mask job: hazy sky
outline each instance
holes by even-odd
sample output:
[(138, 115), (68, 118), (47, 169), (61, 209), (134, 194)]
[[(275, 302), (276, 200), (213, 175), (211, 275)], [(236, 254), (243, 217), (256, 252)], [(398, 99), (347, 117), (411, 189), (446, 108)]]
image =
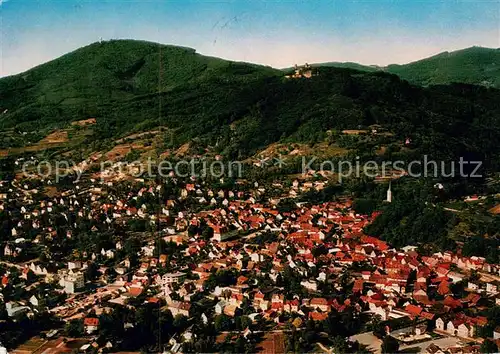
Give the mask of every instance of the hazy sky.
[(500, 1), (404, 0), (386, 1), (382, 0), (360, 1), (339, 0), (319, 1), (260, 1), (256, 0), (238, 1), (138, 0), (134, 1), (78, 0), (0, 0), (1, 51), (0, 76), (18, 73), (87, 44), (103, 39), (132, 38), (193, 47), (200, 53), (235, 60), (255, 62), (278, 67), (285, 67), (304, 62), (349, 61), (371, 64), (405, 63), (448, 50), (453, 50), (475, 45), (500, 48)]

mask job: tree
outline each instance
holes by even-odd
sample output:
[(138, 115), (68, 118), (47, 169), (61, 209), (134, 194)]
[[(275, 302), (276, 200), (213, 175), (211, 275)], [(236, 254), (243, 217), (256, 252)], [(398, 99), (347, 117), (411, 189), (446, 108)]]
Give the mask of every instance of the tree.
[(181, 314), (179, 314), (175, 316), (173, 321), (173, 325), (178, 331), (182, 331), (186, 329), (187, 327), (188, 322), (188, 318), (185, 316)]
[(383, 339), (382, 343), (381, 348), (382, 353), (396, 353), (399, 349), (399, 344), (398, 340), (391, 336), (387, 336)]
[(461, 240), (461, 239), (470, 237), (474, 235), (473, 231), (471, 229), (469, 224), (465, 222), (461, 221), (457, 224), (450, 230), (449, 235), (451, 238)]
[(100, 275), (99, 268), (96, 263), (93, 262), (89, 264), (87, 269), (85, 273), (85, 278), (92, 281), (93, 280), (97, 279)]
[(83, 336), (84, 332), (83, 320), (79, 319), (74, 319), (76, 320), (72, 320), (66, 324), (65, 329), (65, 334), (69, 337), (79, 337)]
[(208, 338), (203, 338), (197, 339), (194, 343), (192, 342), (185, 342), (183, 346), (184, 351), (187, 353), (204, 353), (215, 352), (215, 341), (213, 337), (206, 337)]
[(237, 353), (244, 353), (246, 352), (245, 347), (246, 342), (244, 338), (241, 336), (239, 336), (236, 340), (234, 344), (234, 351)]
[(320, 257), (321, 255), (325, 255), (328, 253), (328, 249), (322, 244), (313, 248), (312, 251), (313, 256), (316, 258)]
[(247, 328), (251, 325), (252, 321), (251, 320), (248, 316), (241, 316), (241, 329), (243, 330)]
[(221, 332), (219, 331), (223, 331), (229, 329), (230, 325), (230, 321), (228, 317), (222, 313), (215, 318), (214, 324), (216, 331)]
[(204, 228), (201, 234), (201, 238), (205, 240), (210, 240), (213, 236), (213, 230), (212, 228), (207, 226), (207, 227)]
[(354, 200), (353, 206), (354, 210), (358, 213), (367, 215), (372, 213), (372, 212), (376, 210), (377, 206), (377, 200), (373, 199), (365, 199), (359, 198)]
[(487, 339), (481, 344), (480, 348), (480, 352), (483, 353), (497, 353), (498, 351), (498, 347), (496, 343), (488, 339)]
[(340, 336), (336, 336), (332, 338), (332, 347), (336, 349), (334, 350), (338, 353), (345, 353), (349, 352), (349, 345), (348, 340), (346, 337)]

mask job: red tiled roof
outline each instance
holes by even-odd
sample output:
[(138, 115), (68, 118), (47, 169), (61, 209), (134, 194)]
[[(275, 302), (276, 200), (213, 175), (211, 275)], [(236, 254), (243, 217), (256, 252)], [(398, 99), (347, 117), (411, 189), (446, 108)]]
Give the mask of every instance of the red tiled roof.
[(310, 304), (311, 306), (328, 305), (328, 301), (324, 298), (313, 298), (312, 300), (311, 298)]
[(471, 302), (469, 303), (475, 304), (481, 299), (481, 295), (473, 293), (469, 293), (466, 298), (465, 298), (461, 301), (466, 302)]
[(460, 301), (453, 298), (454, 297), (448, 296), (444, 298), (443, 304), (445, 305), (452, 308), (461, 307), (462, 305)]
[(260, 299), (264, 299), (264, 294), (263, 294), (260, 292), (259, 292), (255, 294), (254, 297), (255, 298)]
[(418, 306), (410, 304), (405, 307), (405, 311), (409, 313), (414, 316), (418, 316), (422, 312), (422, 308)]
[(438, 293), (443, 296), (450, 293), (450, 290), (447, 282), (446, 281), (442, 281), (439, 285), (438, 289)]
[(363, 290), (364, 280), (362, 279), (356, 279), (354, 283), (353, 290), (354, 292), (358, 292)]
[(328, 318), (328, 314), (327, 313), (311, 312), (309, 314), (309, 318), (315, 321), (323, 321), (327, 319)]
[(482, 316), (478, 316), (474, 318), (473, 317), (473, 321), (476, 325), (480, 326), (484, 326), (488, 323), (488, 319), (486, 317)]
[(248, 280), (248, 278), (244, 276), (239, 276), (237, 279), (238, 284), (243, 284), (247, 282)]
[(138, 287), (132, 287), (130, 288), (129, 288), (128, 292), (130, 295), (135, 297), (140, 295), (142, 293), (143, 289)]
[(98, 326), (99, 324), (99, 319), (97, 318), (85, 318), (84, 321), (84, 325), (87, 326)]
[(428, 312), (422, 311), (420, 315), (422, 317), (428, 320), (433, 320), (434, 318), (434, 314)]
[(279, 309), (283, 309), (284, 305), (283, 303), (279, 302), (272, 302), (272, 304), (271, 308), (274, 309), (278, 310)]

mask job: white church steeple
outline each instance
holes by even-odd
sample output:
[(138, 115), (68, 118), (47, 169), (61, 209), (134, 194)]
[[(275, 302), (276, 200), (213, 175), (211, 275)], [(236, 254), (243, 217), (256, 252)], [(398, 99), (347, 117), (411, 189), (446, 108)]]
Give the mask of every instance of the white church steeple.
[(390, 203), (392, 202), (392, 198), (391, 183), (393, 181), (390, 181), (389, 186), (387, 192), (386, 202)]

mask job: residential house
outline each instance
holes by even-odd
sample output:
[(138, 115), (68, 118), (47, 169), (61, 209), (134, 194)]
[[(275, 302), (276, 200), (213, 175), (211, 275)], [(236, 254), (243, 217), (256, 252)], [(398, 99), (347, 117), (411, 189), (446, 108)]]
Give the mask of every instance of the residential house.
[(98, 318), (88, 317), (84, 319), (84, 327), (85, 333), (90, 334), (91, 334), (98, 330), (99, 323), (99, 319)]
[(446, 323), (442, 318), (438, 318), (436, 321), (436, 329), (442, 331), (446, 331), (447, 325), (446, 327)]
[(81, 272), (74, 272), (70, 270), (68, 273), (64, 273), (60, 274), (59, 285), (64, 288), (65, 293), (74, 293), (84, 288), (84, 274)]
[(30, 310), (31, 309), (27, 306), (24, 306), (12, 301), (5, 303), (6, 312), (7, 310), (7, 315), (10, 317), (12, 317), (20, 313), (26, 312)]
[(174, 273), (167, 273), (162, 276), (162, 283), (165, 285), (170, 285), (179, 283), (185, 280), (186, 274), (182, 272), (176, 272)]
[(167, 306), (168, 308), (171, 312), (174, 317), (179, 314), (184, 316), (189, 317), (190, 312), (191, 304), (186, 302), (173, 300)]
[(227, 305), (227, 302), (223, 300), (220, 300), (215, 306), (215, 313), (218, 314), (222, 314), (226, 305)]
[(240, 311), (239, 307), (237, 305), (229, 304), (224, 307), (224, 309), (223, 313), (227, 316), (232, 317), (236, 316)]
[(323, 312), (329, 312), (330, 310), (330, 306), (325, 298), (312, 298), (310, 302), (310, 307), (314, 309), (318, 309), (322, 311)]
[(494, 330), (493, 334), (493, 338), (496, 340), (500, 339), (500, 327), (496, 327)]
[(29, 301), (33, 306), (37, 307), (39, 306), (39, 302), (38, 298), (34, 295), (32, 295), (29, 300)]

